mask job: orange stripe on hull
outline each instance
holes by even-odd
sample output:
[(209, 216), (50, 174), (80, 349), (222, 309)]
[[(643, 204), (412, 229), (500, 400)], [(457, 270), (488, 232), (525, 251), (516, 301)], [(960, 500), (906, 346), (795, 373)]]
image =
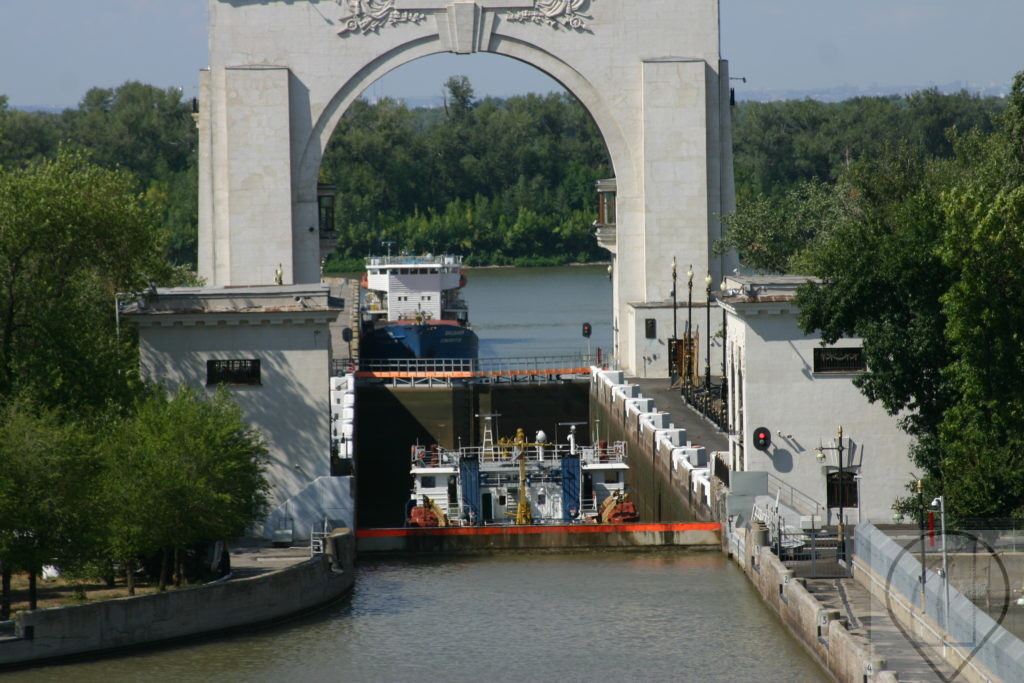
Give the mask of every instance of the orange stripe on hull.
[(593, 524), (526, 526), (453, 527), (362, 529), (356, 531), (357, 538), (376, 538), (430, 535), (447, 536), (527, 535), (558, 533), (584, 534), (594, 533), (639, 532), (655, 532), (716, 531), (721, 529), (720, 523), (630, 523), (626, 524)]

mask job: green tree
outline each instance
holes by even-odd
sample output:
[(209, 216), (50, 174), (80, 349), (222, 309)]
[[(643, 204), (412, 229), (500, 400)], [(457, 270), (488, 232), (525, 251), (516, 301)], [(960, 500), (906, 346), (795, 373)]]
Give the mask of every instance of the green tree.
[[(85, 562), (97, 548), (89, 543), (95, 539), (96, 510), (92, 497), (99, 469), (91, 434), (68, 419), (67, 415), (52, 409), (40, 409), (24, 401), (11, 401), (0, 407), (0, 521), (0, 555), (5, 571), (25, 571), (29, 576), (29, 609), (36, 607), (36, 577), (44, 564), (54, 563), (69, 570)], [(10, 604), (6, 593), (3, 602)]]
[(1005, 516), (1024, 518), (1024, 440), (1019, 429), (1024, 420), (1024, 309), (1019, 302), (1024, 280), (1020, 265), (1024, 260), (1024, 145), (1020, 136), (1024, 129), (1024, 74), (1017, 75), (1000, 132), (991, 136), (972, 135), (951, 138), (961, 163), (953, 187), (944, 193), (942, 205), (948, 226), (939, 251), (944, 265), (955, 277), (941, 299), (947, 320), (946, 335), (955, 359), (945, 370), (944, 379), (958, 398), (943, 420), (939, 434), (945, 455), (939, 476), (954, 513), (962, 517)]
[(140, 291), (152, 277), (166, 283), (172, 274), (162, 257), (154, 210), (133, 191), (134, 183), (125, 172), (107, 171), (88, 163), (81, 154), (64, 151), (55, 160), (0, 174), (0, 397), (21, 393), (32, 396), (41, 404), (75, 409), (129, 399), (135, 379), (136, 351), (127, 333), (115, 335), (114, 296), (117, 291)]
[(263, 515), (269, 488), (263, 474), (266, 450), (261, 433), (243, 422), (241, 410), (224, 388), (210, 396), (186, 386), (169, 396), (159, 389), (142, 401), (131, 418), (123, 420), (105, 451), (107, 461), (102, 486), (104, 497), (112, 503), (107, 516), (109, 525), (108, 544), (109, 553), (123, 562), (131, 592), (132, 568), (137, 559), (164, 550), (164, 569), (161, 573), (161, 587), (166, 586), (168, 558), (192, 543), (235, 537)]

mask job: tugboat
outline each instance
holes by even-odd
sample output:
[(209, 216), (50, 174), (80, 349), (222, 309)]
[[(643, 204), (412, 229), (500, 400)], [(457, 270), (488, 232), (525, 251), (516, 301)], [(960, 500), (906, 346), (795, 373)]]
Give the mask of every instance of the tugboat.
[(479, 340), (468, 324), (468, 310), (460, 295), (460, 290), (466, 283), (461, 257), (448, 255), (435, 256), (429, 254), (421, 256), (372, 256), (366, 259), (366, 269), (362, 281), (360, 359), (478, 359)]
[(538, 432), (533, 441), (528, 441), (523, 430), (519, 429), (514, 437), (493, 441), (491, 417), (485, 416), (483, 445), (450, 450), (436, 446), (413, 445), (411, 451), (411, 470), (413, 486), (406, 513), (406, 526), (465, 526), (636, 522), (639, 518), (635, 505), (626, 493), (625, 476), (628, 468), (625, 442), (600, 442), (595, 446), (582, 446), (576, 443), (575, 426), (570, 431), (566, 444), (549, 443), (545, 432)]

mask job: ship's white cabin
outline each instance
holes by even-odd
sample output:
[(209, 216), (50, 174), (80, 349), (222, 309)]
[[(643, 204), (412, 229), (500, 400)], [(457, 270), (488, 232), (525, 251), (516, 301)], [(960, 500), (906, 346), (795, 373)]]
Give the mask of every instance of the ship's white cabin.
[(456, 292), (464, 283), (461, 257), (449, 255), (402, 256), (369, 257), (366, 261), (367, 287), (366, 311), (370, 316), (377, 315), (387, 320), (430, 320), (453, 319), (465, 323), (468, 319), (467, 309)]

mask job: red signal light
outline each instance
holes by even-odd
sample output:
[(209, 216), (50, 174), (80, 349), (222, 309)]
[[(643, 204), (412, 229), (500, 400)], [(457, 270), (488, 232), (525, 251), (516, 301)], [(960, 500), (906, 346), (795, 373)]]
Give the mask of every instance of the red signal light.
[(754, 430), (753, 439), (753, 445), (758, 450), (767, 451), (771, 444), (771, 432), (766, 428), (760, 427)]

